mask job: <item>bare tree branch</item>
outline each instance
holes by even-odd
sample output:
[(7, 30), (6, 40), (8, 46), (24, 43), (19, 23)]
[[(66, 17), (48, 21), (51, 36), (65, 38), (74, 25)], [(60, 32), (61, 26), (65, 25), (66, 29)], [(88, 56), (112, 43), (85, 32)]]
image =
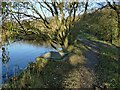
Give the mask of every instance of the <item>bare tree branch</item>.
[(90, 0), (86, 0), (85, 9), (84, 13), (84, 17), (85, 17), (87, 12), (88, 2)]
[(54, 12), (50, 5), (46, 2), (43, 3), (50, 9), (50, 10), (52, 14), (52, 16), (54, 16)]

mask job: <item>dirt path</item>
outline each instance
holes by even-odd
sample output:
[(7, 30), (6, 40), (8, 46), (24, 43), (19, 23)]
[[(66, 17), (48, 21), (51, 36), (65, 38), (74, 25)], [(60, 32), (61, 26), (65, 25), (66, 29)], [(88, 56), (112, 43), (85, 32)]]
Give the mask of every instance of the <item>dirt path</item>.
[(93, 71), (95, 71), (95, 67), (99, 62), (99, 43), (89, 40), (83, 38), (78, 40), (86, 47), (88, 51), (85, 52), (84, 55), (86, 59), (86, 63), (87, 62), (85, 66)]
[(92, 82), (91, 81), (92, 85), (96, 85), (96, 66), (98, 65), (99, 61), (99, 49), (100, 45), (99, 47), (100, 44), (97, 42), (89, 40), (82, 38), (81, 38), (77, 40), (81, 41), (79, 42), (82, 43), (87, 49), (87, 51), (83, 54), (86, 60), (86, 62), (85, 66), (92, 76), (91, 77), (93, 81)]
[(85, 66), (92, 71), (95, 72), (95, 66), (98, 64), (99, 60), (98, 62), (99, 57), (98, 54), (97, 54), (94, 52), (90, 50), (86, 52), (84, 56), (86, 57), (86, 62), (87, 62)]

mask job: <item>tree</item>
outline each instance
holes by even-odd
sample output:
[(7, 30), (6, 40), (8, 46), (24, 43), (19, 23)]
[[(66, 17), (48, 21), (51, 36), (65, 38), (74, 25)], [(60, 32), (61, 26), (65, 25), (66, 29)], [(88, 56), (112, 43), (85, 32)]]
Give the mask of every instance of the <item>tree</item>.
[[(77, 0), (73, 2), (72, 1), (70, 2), (64, 0), (60, 1), (61, 0), (56, 0), (53, 2), (52, 0), (49, 2), (47, 2), (43, 0), (42, 1), (41, 3), (39, 0), (32, 0), (34, 1), (26, 2), (20, 2), (11, 4), (11, 6), (9, 6), (13, 8), (7, 8), (7, 13), (11, 15), (18, 23), (25, 32), (27, 32), (28, 29), (24, 28), (24, 25), (21, 24), (22, 20), (20, 19), (29, 18), (31, 20), (32, 20), (36, 19), (41, 21), (41, 22), (44, 26), (44, 30), (48, 30), (48, 31), (52, 32), (52, 34), (48, 33), (45, 33), (49, 39), (49, 40), (51, 44), (56, 50), (59, 45), (63, 50), (63, 51), (67, 51), (67, 49), (69, 45), (69, 40), (68, 40), (71, 35), (71, 32), (74, 21), (75, 22), (77, 14), (80, 13), (80, 8), (82, 4), (78, 4), (81, 3), (77, 1)], [(50, 20), (46, 14), (47, 12), (50, 16)], [(20, 6), (17, 11), (17, 8), (20, 4)], [(87, 6), (84, 8), (86, 8), (85, 11), (86, 13)], [(87, 4), (85, 5), (88, 5), (88, 0), (87, 0)], [(18, 18), (21, 16), (23, 18)], [(31, 12), (28, 12), (29, 11)], [(31, 13), (33, 14), (30, 14)]]
[[(120, 5), (119, 4), (120, 2), (114, 2), (116, 1), (112, 0), (113, 2), (113, 4), (110, 3), (110, 1), (106, 0), (109, 6), (114, 10), (115, 10), (116, 14), (117, 12), (118, 24), (118, 39), (120, 39)], [(118, 3), (118, 5), (116, 4)]]
[[(113, 15), (112, 19), (113, 17), (115, 22), (117, 21), (117, 28), (116, 27), (116, 25), (112, 25), (116, 28), (115, 29), (111, 28), (110, 27), (111, 31), (108, 33), (110, 36), (110, 40), (111, 44), (112, 42), (113, 37), (115, 39), (116, 38), (118, 42), (118, 46), (120, 43), (120, 1), (118, 0), (106, 0), (106, 2), (100, 2), (96, 4), (100, 6), (96, 11), (99, 11), (105, 9), (103, 8), (108, 8), (112, 9), (108, 11), (112, 11), (110, 15), (109, 16)], [(112, 18), (109, 18), (108, 21), (109, 23), (109, 20)], [(113, 33), (115, 34), (117, 35), (113, 35)], [(110, 30), (108, 29), (107, 29), (108, 31)], [(117, 33), (114, 32), (118, 31), (117, 32)], [(107, 11), (106, 10), (106, 12), (107, 12)], [(109, 13), (108, 12), (108, 14), (109, 14)], [(114, 15), (115, 15), (115, 16), (114, 17)], [(114, 18), (115, 17), (117, 18)], [(117, 20), (116, 21), (116, 19), (117, 19)], [(110, 33), (111, 33), (111, 34), (110, 35)]]

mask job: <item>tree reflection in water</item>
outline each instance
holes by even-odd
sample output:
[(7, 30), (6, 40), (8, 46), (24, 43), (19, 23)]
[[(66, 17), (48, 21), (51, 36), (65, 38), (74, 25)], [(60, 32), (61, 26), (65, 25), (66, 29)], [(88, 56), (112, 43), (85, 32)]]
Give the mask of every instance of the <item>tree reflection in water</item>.
[(8, 50), (7, 52), (7, 47), (3, 46), (2, 49), (2, 63), (5, 65), (6, 69), (6, 81), (8, 78), (8, 63), (10, 59), (9, 54)]

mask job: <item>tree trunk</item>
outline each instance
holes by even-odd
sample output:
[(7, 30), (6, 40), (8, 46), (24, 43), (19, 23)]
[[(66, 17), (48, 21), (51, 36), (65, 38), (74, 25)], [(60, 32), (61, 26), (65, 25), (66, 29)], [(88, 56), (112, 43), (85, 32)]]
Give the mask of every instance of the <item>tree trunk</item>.
[(118, 12), (117, 12), (118, 24), (118, 38), (117, 36), (118, 40), (117, 44), (120, 45), (120, 13)]
[(119, 12), (117, 12), (118, 24), (118, 34), (117, 39), (118, 37), (118, 42), (117, 42), (119, 46), (120, 44), (120, 16)]
[(62, 45), (63, 52), (66, 52), (68, 47), (68, 37), (67, 37), (63, 40), (65, 41), (61, 41), (63, 42), (63, 47)]

